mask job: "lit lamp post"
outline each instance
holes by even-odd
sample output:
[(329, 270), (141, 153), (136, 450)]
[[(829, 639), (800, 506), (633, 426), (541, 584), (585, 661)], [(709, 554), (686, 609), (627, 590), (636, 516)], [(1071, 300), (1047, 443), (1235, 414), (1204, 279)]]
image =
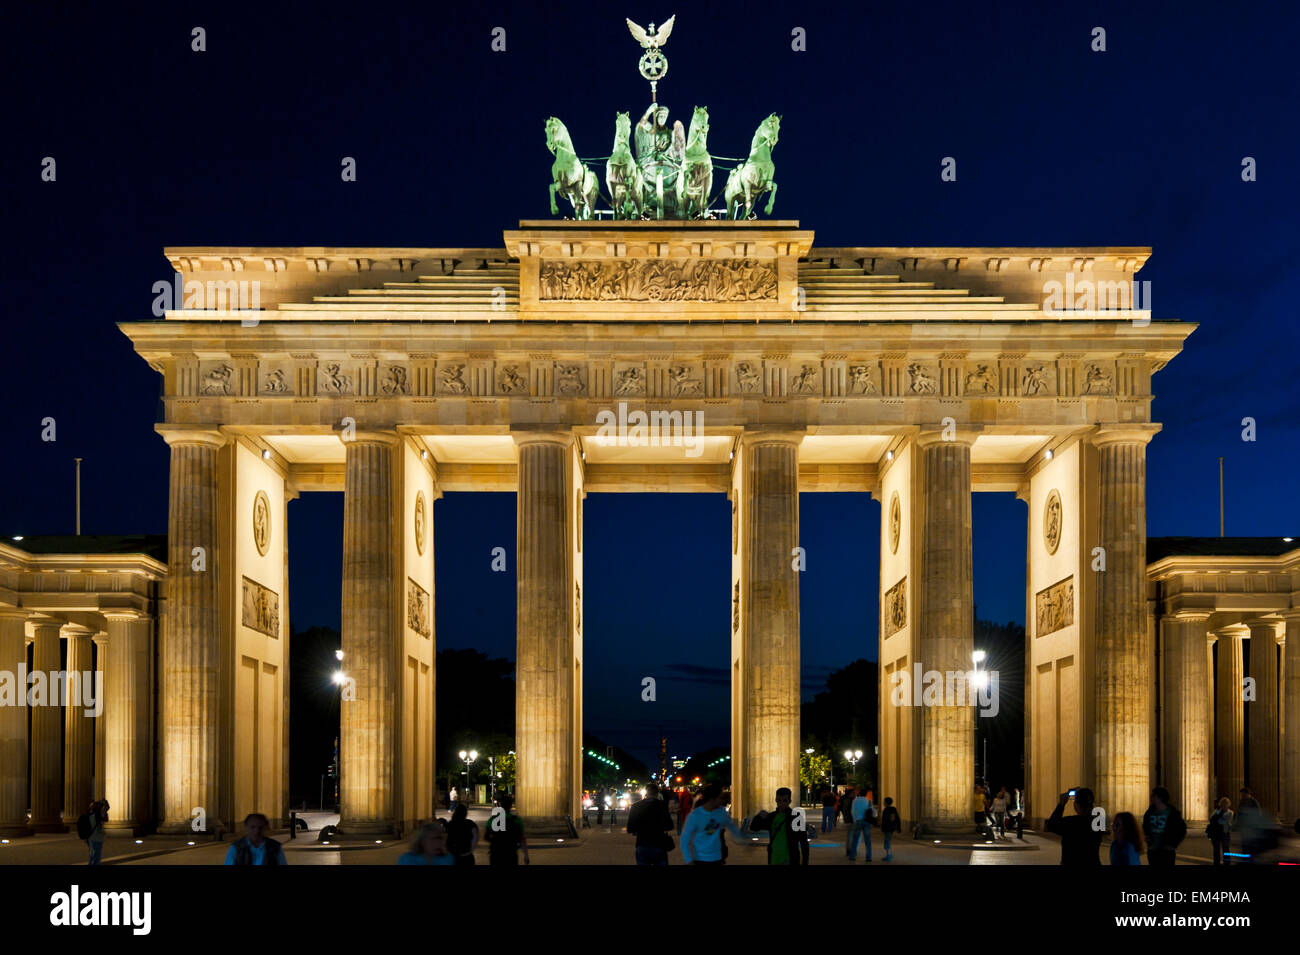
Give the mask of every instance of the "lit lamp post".
[[(986, 659), (987, 655), (984, 650), (977, 649), (972, 654), (974, 669), (972, 682), (976, 690), (982, 690), (988, 685), (988, 673), (987, 668), (981, 672), (980, 666)], [(980, 760), (980, 777), (987, 787), (988, 782), (987, 761), (987, 736), (980, 733), (979, 718), (979, 707), (973, 707), (975, 718), (975, 728), (977, 736), (981, 744), (982, 754)]]
[[(334, 791), (333, 800), (336, 811), (339, 806), (340, 770), (340, 764), (338, 750), (338, 739), (336, 736), (332, 766), (333, 785)], [(342, 692), (346, 681), (346, 676), (341, 666), (344, 655), (343, 649), (336, 649), (335, 658), (339, 663), (339, 667), (332, 676), (331, 680)]]
[(845, 750), (844, 757), (846, 761), (850, 762), (852, 769), (852, 773), (856, 778), (856, 764), (863, 756), (862, 750)]
[(470, 767), (478, 758), (478, 754), (476, 750), (465, 751), (463, 750), (458, 753), (460, 759), (465, 762), (465, 774), (466, 806), (470, 803), (470, 795), (469, 773)]

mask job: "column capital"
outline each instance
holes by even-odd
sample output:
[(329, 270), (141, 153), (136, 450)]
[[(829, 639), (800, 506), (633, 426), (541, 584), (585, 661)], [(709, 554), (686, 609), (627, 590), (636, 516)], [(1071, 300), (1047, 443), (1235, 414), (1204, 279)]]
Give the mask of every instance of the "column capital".
[(93, 637), (98, 631), (93, 628), (74, 622), (66, 622), (60, 628), (60, 633), (66, 637), (82, 636), (89, 637)]
[(65, 622), (40, 614), (30, 614), (29, 621), (34, 630), (51, 630), (60, 631)]
[(141, 619), (151, 616), (142, 611), (128, 608), (115, 608), (113, 609), (104, 609), (99, 611), (101, 615), (108, 621)]
[(162, 424), (157, 424), (154, 428), (163, 438), (169, 446), (188, 445), (197, 445), (218, 449), (224, 446), (229, 440), (227, 436), (218, 430), (195, 428), (185, 426)]
[(923, 427), (915, 436), (914, 440), (917, 447), (922, 448), (928, 448), (935, 445), (950, 444), (948, 445), (971, 447), (981, 432), (967, 428)]
[(1192, 623), (1199, 622), (1203, 623), (1209, 619), (1213, 614), (1210, 610), (1179, 610), (1167, 616), (1181, 623)]
[(574, 444), (574, 436), (572, 430), (536, 429), (512, 429), (511, 436), (518, 448), (528, 444), (557, 444), (567, 448)]
[(1248, 628), (1253, 638), (1257, 632), (1261, 634), (1267, 633), (1276, 639), (1277, 632), (1281, 619), (1259, 618), (1255, 618), (1244, 621), (1244, 625)]
[(1102, 426), (1086, 437), (1096, 447), (1101, 447), (1117, 444), (1137, 444), (1146, 445), (1161, 430), (1162, 425), (1154, 423), (1144, 423), (1127, 425)]
[(19, 619), (26, 621), (31, 615), (30, 611), (17, 607), (0, 607), (0, 619)]
[(1243, 639), (1247, 637), (1249, 633), (1249, 627), (1243, 623), (1231, 624), (1218, 628), (1216, 635), (1220, 636), (1233, 637), (1239, 639)]
[(740, 436), (742, 447), (752, 447), (770, 444), (791, 445), (797, 448), (805, 436), (806, 432), (798, 429), (765, 429), (758, 428), (751, 430), (747, 429)]
[(356, 444), (380, 444), (390, 446), (396, 446), (401, 440), (397, 432), (379, 429), (377, 430), (356, 430), (350, 438), (344, 436), (339, 432), (340, 439), (345, 448), (349, 445)]

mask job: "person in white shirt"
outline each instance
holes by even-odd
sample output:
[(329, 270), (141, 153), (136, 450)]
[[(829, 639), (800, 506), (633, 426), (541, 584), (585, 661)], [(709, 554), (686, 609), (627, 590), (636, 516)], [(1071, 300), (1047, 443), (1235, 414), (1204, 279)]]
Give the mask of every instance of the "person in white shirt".
[(850, 861), (856, 861), (858, 841), (862, 839), (865, 849), (865, 862), (872, 862), (871, 827), (874, 820), (874, 806), (863, 790), (854, 799), (851, 806), (853, 823), (848, 839), (847, 853)]

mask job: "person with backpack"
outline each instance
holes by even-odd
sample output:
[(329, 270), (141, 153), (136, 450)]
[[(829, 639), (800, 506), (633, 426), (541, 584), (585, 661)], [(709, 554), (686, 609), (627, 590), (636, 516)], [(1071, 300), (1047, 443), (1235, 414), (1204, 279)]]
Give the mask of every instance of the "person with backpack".
[(1233, 817), (1230, 800), (1226, 797), (1222, 797), (1218, 801), (1216, 808), (1205, 828), (1205, 834), (1211, 841), (1214, 865), (1224, 865), (1224, 853), (1230, 851), (1230, 842)]
[(1152, 791), (1150, 805), (1143, 818), (1142, 829), (1148, 844), (1148, 864), (1154, 866), (1171, 866), (1175, 864), (1176, 848), (1186, 835), (1186, 824), (1179, 810), (1170, 804), (1170, 794), (1165, 787), (1157, 787)]
[(288, 865), (281, 843), (264, 835), (270, 823), (263, 813), (250, 813), (244, 821), (245, 836), (231, 844), (224, 865)]
[(884, 797), (884, 808), (881, 815), (881, 827), (885, 854), (884, 861), (888, 862), (892, 861), (892, 837), (895, 832), (901, 832), (901, 818), (897, 809), (894, 805), (892, 797)]
[(776, 808), (773, 812), (760, 811), (752, 820), (749, 827), (751, 831), (768, 831), (770, 835), (767, 847), (768, 865), (808, 865), (810, 852), (806, 820), (800, 823), (796, 829), (796, 812), (791, 808), (792, 790), (782, 786), (775, 792)]
[(845, 851), (850, 861), (856, 861), (858, 843), (860, 836), (865, 847), (865, 862), (872, 862), (871, 827), (874, 822), (874, 806), (865, 791), (855, 797), (851, 805), (852, 825)]
[(89, 851), (89, 866), (100, 865), (105, 836), (104, 824), (108, 819), (109, 802), (105, 799), (92, 802), (87, 812), (77, 819), (77, 836), (87, 843)]

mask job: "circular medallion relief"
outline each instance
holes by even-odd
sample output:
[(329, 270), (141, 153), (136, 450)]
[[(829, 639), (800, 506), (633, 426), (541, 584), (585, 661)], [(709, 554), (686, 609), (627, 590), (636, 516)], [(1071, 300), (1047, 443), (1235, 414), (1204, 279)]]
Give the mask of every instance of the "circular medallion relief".
[(889, 512), (889, 528), (891, 553), (896, 553), (899, 544), (901, 532), (901, 507), (898, 492), (894, 491), (891, 497)]
[(1054, 554), (1059, 546), (1062, 527), (1062, 505), (1058, 490), (1054, 489), (1049, 492), (1044, 511), (1044, 540), (1049, 554)]
[(268, 497), (265, 492), (259, 490), (256, 495), (253, 504), (252, 522), (254, 542), (259, 554), (264, 556), (268, 552), (270, 540), (271, 524), (271, 512)]
[(414, 517), (414, 534), (418, 554), (422, 556), (425, 550), (426, 540), (426, 503), (423, 491), (418, 491), (416, 497)]

